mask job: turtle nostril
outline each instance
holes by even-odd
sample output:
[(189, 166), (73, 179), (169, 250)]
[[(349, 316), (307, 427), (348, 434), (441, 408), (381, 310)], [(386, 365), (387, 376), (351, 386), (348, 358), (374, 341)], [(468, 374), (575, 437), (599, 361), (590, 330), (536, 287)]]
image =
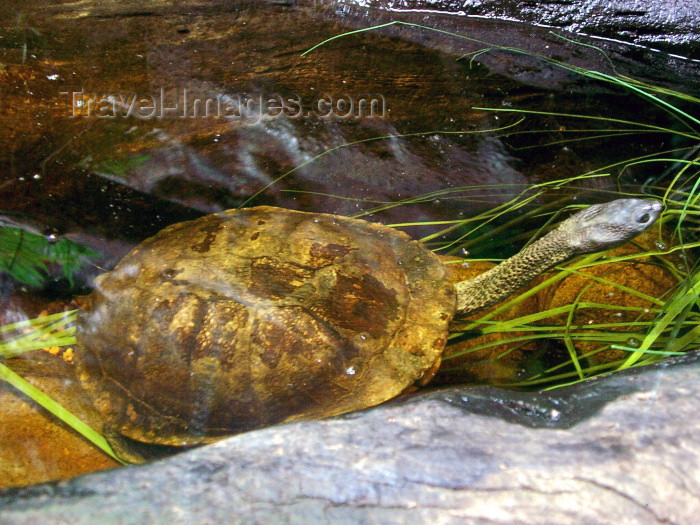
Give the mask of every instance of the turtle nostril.
[(637, 222), (641, 223), (642, 224), (646, 223), (650, 220), (650, 216), (648, 213), (644, 213), (644, 214), (637, 218)]

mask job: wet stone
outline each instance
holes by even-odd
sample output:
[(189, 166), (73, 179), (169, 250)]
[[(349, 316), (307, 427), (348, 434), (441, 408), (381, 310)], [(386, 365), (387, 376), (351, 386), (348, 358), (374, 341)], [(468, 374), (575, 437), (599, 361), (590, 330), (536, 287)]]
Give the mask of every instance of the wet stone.
[(370, 410), (328, 420), (297, 423), (244, 434), (149, 465), (94, 474), (69, 481), (0, 492), (0, 523), (11, 525), (42, 523), (209, 523), (226, 521), (304, 523), (320, 522), (347, 523), (370, 522), (395, 523), (475, 522), (520, 523), (694, 523), (700, 506), (696, 496), (700, 490), (700, 353), (542, 394), (511, 393), (493, 388), (451, 389), (418, 395)]

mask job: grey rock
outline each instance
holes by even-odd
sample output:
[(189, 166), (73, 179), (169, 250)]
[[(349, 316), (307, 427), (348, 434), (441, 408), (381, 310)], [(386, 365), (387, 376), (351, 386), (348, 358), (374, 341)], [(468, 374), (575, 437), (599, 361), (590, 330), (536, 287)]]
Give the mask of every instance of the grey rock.
[[(567, 70), (562, 64), (614, 75), (628, 76), (690, 94), (700, 89), (700, 61), (692, 58), (700, 57), (700, 0), (693, 0), (675, 7), (672, 0), (647, 0), (621, 6), (619, 2), (564, 0), (552, 2), (533, 2), (462, 0), (299, 0), (299, 5), (336, 22), (357, 29), (383, 25), (378, 31), (468, 60), (472, 57), (493, 72), (524, 84), (544, 89), (589, 93), (596, 90), (595, 82), (583, 82), (580, 74)], [(601, 83), (597, 86), (604, 92), (611, 87)], [(543, 56), (556, 59), (552, 61), (543, 60)]]
[(448, 13), (521, 21), (601, 37), (619, 40), (683, 55), (693, 58), (700, 56), (700, 0), (634, 0), (563, 0), (544, 2), (527, 2), (508, 0), (348, 0), (344, 3), (397, 11), (410, 10), (438, 11)]
[(68, 481), (0, 492), (0, 524), (65, 524), (318, 523), (696, 523), (700, 507), (700, 354), (695, 354), (542, 394), (513, 393), (493, 388), (450, 389), (418, 395), (362, 412), (323, 421), (297, 423), (244, 434), (152, 464), (94, 474)]

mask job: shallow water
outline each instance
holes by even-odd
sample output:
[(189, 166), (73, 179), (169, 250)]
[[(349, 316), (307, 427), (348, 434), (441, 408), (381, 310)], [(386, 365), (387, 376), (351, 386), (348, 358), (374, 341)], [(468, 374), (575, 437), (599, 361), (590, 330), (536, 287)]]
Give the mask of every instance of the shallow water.
[[(376, 218), (388, 222), (452, 218), (464, 212), (471, 215), (517, 194), (526, 183), (575, 175), (610, 160), (609, 147), (620, 156), (659, 147), (659, 142), (619, 141), (602, 148), (600, 142), (526, 150), (512, 148), (532, 145), (530, 137), (511, 137), (509, 145), (487, 130), (513, 124), (518, 116), (473, 110), (474, 106), (619, 115), (622, 99), (626, 116), (636, 116), (645, 106), (629, 97), (597, 95), (601, 87), (579, 81), (558, 92), (533, 88), (496, 74), (479, 64), (395, 38), (367, 33), (332, 42), (302, 58), (301, 52), (344, 30), (307, 10), (275, 5), (227, 3), (219, 7), (164, 7), (157, 3), (110, 3), (54, 4), (26, 2), (5, 15), (2, 32), (3, 96), (0, 197), (4, 219), (39, 231), (67, 234), (93, 244), (102, 236), (109, 241), (135, 242), (175, 221), (239, 205), (267, 204), (348, 214), (438, 190), (455, 189), (437, 201), (393, 209)], [(572, 123), (555, 118), (530, 118), (518, 131), (547, 130), (534, 140), (543, 142), (565, 138)], [(525, 67), (505, 55), (494, 58), (514, 76), (522, 78)], [(453, 39), (412, 29), (413, 33), (457, 47)], [(601, 179), (588, 185), (613, 189), (614, 182)], [(374, 140), (386, 135), (419, 134), (411, 137)], [(490, 35), (496, 38), (503, 28), (495, 25)], [(124, 246), (112, 247), (120, 255)], [(643, 180), (643, 173), (629, 178)]]

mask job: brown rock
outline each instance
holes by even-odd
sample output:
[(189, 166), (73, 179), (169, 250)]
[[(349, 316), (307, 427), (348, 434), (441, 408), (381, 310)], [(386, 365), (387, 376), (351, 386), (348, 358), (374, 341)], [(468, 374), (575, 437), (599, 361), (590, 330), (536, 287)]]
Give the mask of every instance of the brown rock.
[[(0, 488), (71, 478), (83, 474), (114, 467), (118, 464), (31, 400), (20, 393), (7, 383), (0, 381), (0, 484)], [(89, 416), (90, 405), (78, 406), (79, 400), (86, 400), (86, 395), (73, 379), (72, 368), (59, 357), (50, 355), (43, 351), (33, 353), (37, 358), (14, 359), (8, 364), (36, 387), (54, 397), (82, 417), (95, 423), (95, 418)]]

